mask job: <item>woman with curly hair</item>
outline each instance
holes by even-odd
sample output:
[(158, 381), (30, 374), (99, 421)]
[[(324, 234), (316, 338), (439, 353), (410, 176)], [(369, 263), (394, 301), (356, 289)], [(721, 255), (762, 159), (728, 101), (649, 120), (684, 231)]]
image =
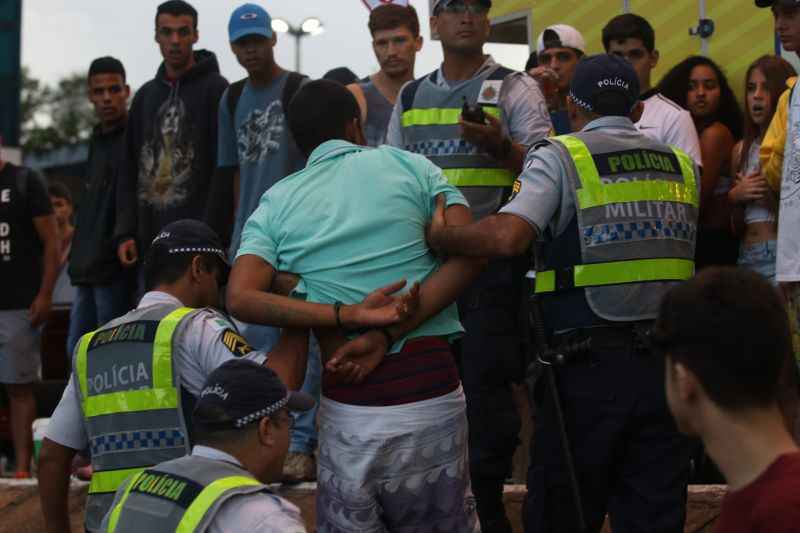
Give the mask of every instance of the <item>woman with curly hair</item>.
[(691, 56), (674, 67), (665, 75), (658, 86), (660, 92), (689, 111), (694, 121), (700, 140), (702, 159), (702, 177), (700, 200), (700, 216), (696, 249), (696, 269), (714, 265), (737, 264), (738, 242), (731, 229), (731, 206), (728, 200), (728, 192), (731, 188), (733, 171), (731, 161), (732, 148), (742, 134), (743, 115), (726, 77), (717, 64), (710, 59), (702, 56)]

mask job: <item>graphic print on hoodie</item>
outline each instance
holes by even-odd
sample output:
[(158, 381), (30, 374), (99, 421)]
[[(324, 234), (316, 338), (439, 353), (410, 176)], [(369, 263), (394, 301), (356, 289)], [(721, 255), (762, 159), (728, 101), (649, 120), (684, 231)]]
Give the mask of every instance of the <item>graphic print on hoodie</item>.
[(173, 90), (168, 100), (159, 108), (152, 137), (142, 146), (139, 168), (139, 200), (160, 209), (166, 209), (186, 201), (189, 183), (194, 163), (195, 145), (188, 133), (190, 128), (185, 105)]
[(194, 54), (195, 64), (177, 80), (168, 79), (163, 61), (154, 79), (147, 82), (136, 92), (130, 110), (117, 194), (117, 217), (114, 235), (117, 244), (132, 237), (136, 240), (140, 257), (143, 257), (156, 234), (166, 224), (184, 218), (204, 219), (205, 213), (228, 199), (208, 193), (216, 165), (218, 104), (228, 82), (220, 75), (217, 60), (213, 52), (198, 49)]

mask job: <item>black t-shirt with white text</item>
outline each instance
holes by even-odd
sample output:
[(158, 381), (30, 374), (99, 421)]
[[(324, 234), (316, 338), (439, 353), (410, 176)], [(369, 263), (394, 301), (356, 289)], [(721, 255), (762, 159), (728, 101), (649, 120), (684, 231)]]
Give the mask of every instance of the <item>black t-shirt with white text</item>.
[(0, 172), (0, 295), (0, 309), (4, 310), (28, 308), (38, 293), (42, 276), (43, 246), (34, 224), (33, 218), (52, 214), (53, 210), (44, 180), (40, 175), (28, 169), (24, 169), (7, 162)]

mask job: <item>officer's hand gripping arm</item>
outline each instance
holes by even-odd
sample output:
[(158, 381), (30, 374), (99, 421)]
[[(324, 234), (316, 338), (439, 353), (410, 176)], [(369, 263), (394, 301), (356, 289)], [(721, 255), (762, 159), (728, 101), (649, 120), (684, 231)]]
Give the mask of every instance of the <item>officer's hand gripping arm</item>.
[[(391, 338), (397, 340), (402, 338), (448, 306), (469, 286), (485, 267), (487, 261), (482, 258), (471, 258), (464, 256), (449, 256), (440, 268), (423, 281), (419, 288), (418, 310), (410, 315), (408, 319), (386, 328)], [(391, 348), (388, 342), (388, 337), (379, 331), (373, 330), (341, 346), (333, 355), (326, 365), (326, 370), (331, 371), (344, 361), (351, 361), (366, 357), (370, 354), (380, 354), (381, 359)], [(471, 220), (471, 212), (464, 205), (452, 205), (445, 210), (444, 194), (437, 196), (437, 212), (433, 215), (440, 218), (447, 227), (456, 227), (468, 224)]]
[(486, 217), (476, 222), (462, 226), (455, 226), (448, 223), (442, 215), (444, 208), (444, 198), (441, 194), (437, 199), (436, 211), (426, 231), (426, 237), (431, 248), (444, 254), (474, 257), (511, 257), (522, 255), (536, 239), (536, 231), (527, 221), (513, 214), (499, 214)]

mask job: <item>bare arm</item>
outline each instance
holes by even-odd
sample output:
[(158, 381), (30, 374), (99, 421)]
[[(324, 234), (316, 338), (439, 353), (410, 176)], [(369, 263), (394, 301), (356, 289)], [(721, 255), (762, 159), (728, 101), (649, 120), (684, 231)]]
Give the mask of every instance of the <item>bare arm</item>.
[(309, 335), (309, 330), (305, 328), (285, 328), (281, 333), (279, 340), (270, 352), (265, 365), (273, 370), (290, 390), (297, 390), (301, 388), (305, 377), (308, 357)]
[[(256, 255), (243, 255), (236, 259), (229, 280), (226, 300), (228, 309), (237, 318), (245, 322), (284, 327), (338, 327), (334, 305), (314, 303), (266, 292), (272, 285), (276, 270), (267, 262)], [(405, 279), (386, 287), (380, 288), (369, 295), (362, 303), (350, 305), (341, 305), (339, 316), (342, 327), (349, 329), (364, 327), (389, 325), (403, 319), (405, 314), (403, 297), (395, 298), (390, 295), (405, 287)]]
[[(284, 328), (277, 343), (270, 352), (265, 365), (273, 370), (290, 390), (297, 390), (301, 388), (304, 380), (307, 365), (309, 342), (309, 330), (305, 328)], [(277, 272), (273, 279), (271, 291), (284, 296), (288, 296), (298, 283), (299, 277), (291, 273)]]
[(536, 231), (527, 221), (513, 214), (500, 214), (489, 216), (471, 224), (459, 226), (451, 225), (443, 215), (443, 198), (437, 198), (437, 207), (427, 232), (428, 243), (434, 249), (448, 254), (475, 257), (512, 257), (524, 253), (536, 238)]
[(43, 273), (39, 292), (31, 305), (29, 313), (31, 324), (36, 327), (46, 319), (51, 307), (53, 290), (58, 276), (59, 264), (59, 259), (57, 227), (55, 216), (51, 214), (33, 218), (35, 228), (44, 248), (43, 259)]
[(68, 505), (71, 463), (76, 451), (70, 448), (59, 444), (45, 437), (42, 444), (38, 466), (39, 495), (47, 533), (71, 533)]
[(743, 190), (742, 185), (742, 179), (744, 176), (740, 173), (743, 142), (739, 141), (733, 146), (731, 157), (731, 168), (736, 171), (736, 177), (733, 185), (728, 194), (728, 200), (731, 205), (731, 230), (734, 236), (739, 236), (743, 235), (745, 229), (744, 216), (744, 203), (739, 196)]
[(720, 124), (714, 124), (703, 131), (700, 139), (702, 158), (701, 196), (700, 207), (702, 209), (708, 206), (721, 175), (730, 171), (730, 157), (734, 143), (733, 135), (726, 127)]

